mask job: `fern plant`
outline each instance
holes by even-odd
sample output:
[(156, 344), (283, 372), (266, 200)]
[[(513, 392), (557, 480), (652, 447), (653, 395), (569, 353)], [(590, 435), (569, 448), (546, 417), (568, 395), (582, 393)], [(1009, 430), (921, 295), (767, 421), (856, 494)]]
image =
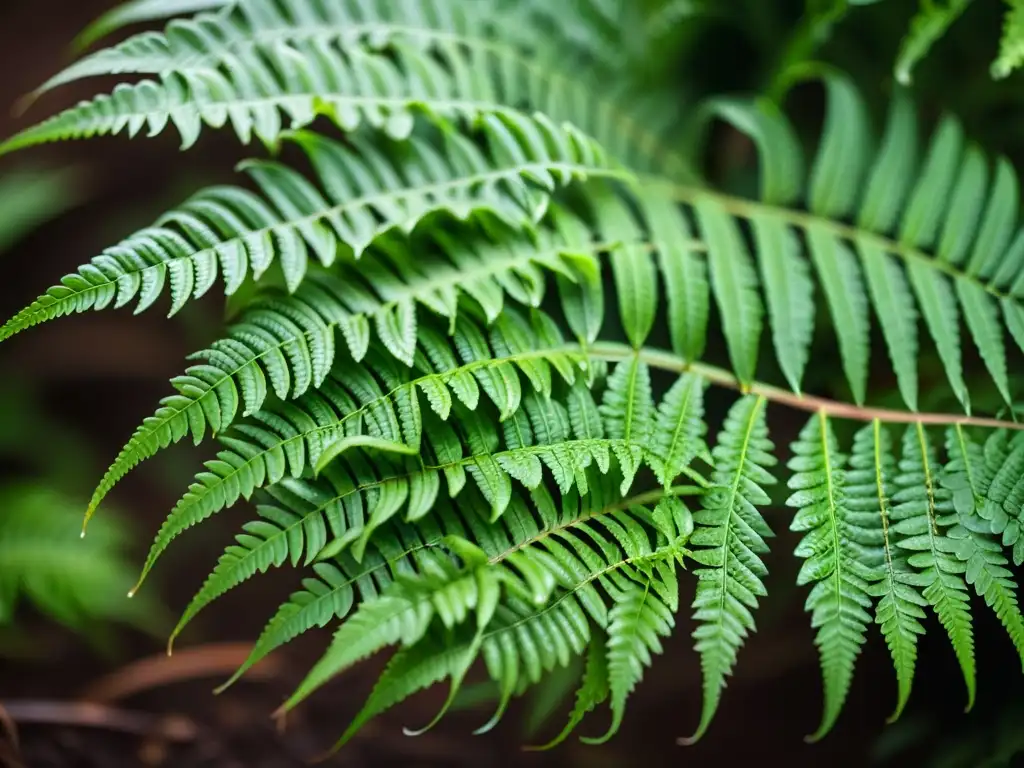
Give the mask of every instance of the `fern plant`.
[[(939, 620), (963, 671), (969, 707), (976, 693), (972, 611), (983, 601), (994, 611), (1024, 661), (1024, 628), (1009, 560), (1024, 562), (1021, 474), (1024, 448), (1013, 413), (1008, 339), (1024, 349), (1024, 254), (1017, 175), (1007, 160), (988, 158), (947, 115), (923, 144), (909, 92), (897, 88), (880, 139), (858, 88), (841, 72), (799, 65), (785, 81), (818, 80), (828, 98), (825, 121), (810, 162), (794, 127), (775, 101), (722, 95), (693, 107), (682, 122), (658, 103), (663, 84), (626, 65), (676, 12), (673, 4), (577, 0), (554, 13), (548, 3), (438, 0), (239, 0), (231, 5), (136, 36), (80, 60), (40, 90), (94, 75), (154, 75), (73, 107), (6, 141), (0, 154), (59, 139), (178, 130), (184, 149), (218, 128), (277, 151), (296, 144), (305, 160), (255, 159), (241, 164), (250, 184), (209, 188), (68, 275), (0, 329), (0, 340), (62, 315), (169, 300), (170, 314), (215, 288), (234, 298), (232, 322), (218, 341), (200, 352), (118, 455), (95, 491), (86, 521), (127, 473), (174, 442), (216, 440), (219, 448), (158, 531), (136, 589), (179, 535), (244, 499), (257, 508), (186, 609), (173, 636), (226, 592), (275, 567), (303, 568), (301, 586), (270, 620), (239, 675), (268, 653), (311, 629), (335, 625), (333, 642), (282, 709), (290, 710), (350, 666), (388, 647), (396, 649), (365, 706), (341, 738), (420, 689), (447, 680), (451, 692), (437, 722), (478, 660), (502, 693), (491, 729), (511, 701), (552, 670), (585, 655), (584, 675), (563, 740), (593, 709), (608, 706), (611, 725), (585, 740), (600, 743), (619, 729), (628, 699), (677, 622), (682, 576), (696, 575), (692, 631), (704, 674), (704, 709), (691, 741), (705, 733), (757, 619), (773, 526), (802, 533), (796, 552), (824, 675), (824, 715), (812, 738), (824, 737), (840, 714), (869, 625), (877, 625), (893, 655), (899, 716), (911, 696), (919, 636)], [(700, 178), (702, 136), (725, 121), (755, 144), (761, 168), (757, 196), (737, 197)], [(846, 386), (822, 395), (803, 392), (817, 325), (837, 343)], [(918, 361), (933, 346), (962, 413), (922, 413)], [(973, 347), (1007, 406), (1004, 414), (975, 415), (964, 360)], [(872, 407), (872, 366), (891, 369), (905, 408)], [(775, 445), (770, 416), (787, 408), (810, 415), (789, 449)], [(707, 387), (739, 392), (723, 422), (704, 414)], [(788, 488), (789, 523), (767, 514), (773, 487)], [(729, 367), (713, 366), (718, 336)]]

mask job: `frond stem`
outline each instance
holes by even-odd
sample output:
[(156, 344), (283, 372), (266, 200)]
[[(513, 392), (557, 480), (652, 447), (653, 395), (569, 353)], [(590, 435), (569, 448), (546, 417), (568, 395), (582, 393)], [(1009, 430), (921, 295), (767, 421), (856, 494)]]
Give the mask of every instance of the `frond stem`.
[[(960, 269), (957, 265), (942, 261), (922, 250), (882, 235), (808, 212), (764, 203), (713, 191), (707, 188), (669, 184), (667, 188), (670, 195), (679, 202), (691, 205), (702, 199), (712, 199), (728, 212), (736, 217), (749, 220), (763, 215), (782, 221), (800, 230), (815, 228), (826, 230), (845, 241), (868, 244), (900, 258), (904, 261), (915, 261), (957, 280), (969, 281), (998, 299), (1015, 298), (1009, 294)], [(658, 176), (642, 175), (642, 184), (665, 185), (665, 180)]]
[(870, 422), (878, 418), (881, 422), (940, 426), (956, 425), (1024, 431), (1024, 424), (995, 418), (969, 416), (961, 414), (923, 413), (862, 406), (812, 395), (794, 393), (788, 390), (760, 382), (742, 383), (729, 370), (700, 363), (692, 363), (671, 352), (648, 348), (637, 350), (625, 344), (609, 342), (599, 342), (587, 347), (580, 347), (590, 357), (612, 362), (631, 359), (636, 356), (651, 367), (676, 373), (692, 373), (715, 385), (732, 389), (748, 394), (759, 395), (772, 402), (810, 413), (822, 412), (830, 417), (862, 422)]

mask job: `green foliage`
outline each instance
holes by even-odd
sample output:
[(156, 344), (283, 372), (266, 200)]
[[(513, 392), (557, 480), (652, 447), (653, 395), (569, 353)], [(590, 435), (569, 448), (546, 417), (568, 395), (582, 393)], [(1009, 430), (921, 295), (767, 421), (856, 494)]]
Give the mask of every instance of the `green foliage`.
[(79, 542), (74, 524), (79, 514), (78, 502), (58, 492), (30, 482), (0, 486), (0, 624), (9, 624), (19, 617), (19, 603), (25, 601), (50, 618), (87, 637), (100, 649), (109, 642), (108, 622), (124, 623), (149, 631), (154, 629), (155, 605), (147, 599), (137, 603), (126, 598), (125, 591), (132, 579), (131, 568), (124, 554), (129, 540), (117, 519), (104, 520), (86, 542)]
[(75, 190), (76, 174), (70, 170), (53, 170), (47, 171), (25, 168), (3, 174), (0, 178), (0, 252), (6, 251), (22, 237), (76, 203), (78, 195)]
[[(20, 636), (27, 606), (86, 638), (98, 652), (110, 651), (112, 641), (109, 623), (125, 624), (150, 632), (161, 629), (161, 608), (149, 597), (136, 604), (123, 595), (133, 576), (126, 554), (131, 540), (121, 521), (114, 517), (101, 521), (95, 537), (81, 543), (73, 531), (81, 502), (64, 490), (78, 482), (74, 469), (87, 447), (60, 426), (49, 422), (40, 412), (31, 391), (15, 372), (6, 376), (0, 398), (0, 457), (23, 463), (40, 473), (39, 478), (0, 481), (0, 625), (11, 627)], [(0, 176), (0, 253), (6, 250), (21, 238), (77, 202), (79, 175), (71, 169), (47, 170), (23, 168)]]
[[(500, 694), (490, 730), (515, 696), (586, 655), (583, 678), (560, 743), (591, 712), (608, 704), (612, 723), (592, 744), (612, 738), (625, 719), (627, 702), (674, 626), (684, 568), (695, 562), (694, 637), (704, 676), (702, 714), (692, 742), (707, 731), (766, 593), (769, 485), (785, 480), (810, 615), (824, 675), (824, 714), (812, 738), (824, 737), (839, 717), (869, 625), (877, 624), (894, 660), (898, 716), (909, 700), (928, 608), (946, 630), (974, 701), (975, 661), (969, 587), (993, 609), (1024, 660), (1024, 632), (1009, 559), (1024, 561), (1024, 445), (1016, 423), (970, 415), (972, 395), (989, 387), (1014, 404), (1011, 338), (1024, 350), (1024, 252), (1017, 177), (1008, 160), (987, 158), (949, 114), (922, 144), (910, 92), (897, 88), (882, 132), (850, 77), (797, 62), (781, 79), (788, 87), (816, 72), (828, 107), (812, 159), (778, 101), (718, 93), (693, 110), (682, 131), (655, 79), (638, 77), (649, 35), (687, 9), (680, 4), (579, 0), (554, 13), (549, 2), (243, 0), (91, 54), (44, 85), (43, 90), (94, 75), (148, 74), (14, 136), (0, 151), (98, 134), (156, 134), (173, 124), (187, 149), (207, 131), (228, 127), (244, 145), (256, 137), (273, 152), (297, 144), (312, 172), (300, 172), (281, 159), (243, 162), (254, 186), (209, 188), (67, 277), (0, 329), (0, 340), (61, 315), (126, 306), (144, 310), (168, 292), (172, 314), (222, 280), (235, 310), (232, 325), (171, 384), (175, 390), (137, 430), (97, 486), (86, 519), (130, 470), (175, 442), (216, 440), (219, 448), (157, 532), (139, 584), (179, 535), (245, 499), (257, 509), (188, 605), (171, 639), (224, 594), (263, 573), (286, 565), (302, 570), (301, 587), (274, 614), (239, 673), (304, 632), (334, 624), (334, 640), (283, 709), (292, 709), (355, 663), (390, 648), (394, 655), (339, 747), (368, 720), (426, 686), (448, 680), (450, 696), (428, 729), (448, 710), (477, 661)], [(752, 198), (732, 194), (698, 178), (713, 125), (724, 122), (755, 148), (760, 171)], [(823, 340), (836, 346), (847, 402), (805, 395)], [(921, 414), (923, 361), (933, 354), (964, 414)], [(813, 413), (781, 469), (768, 418), (786, 407)], [(811, 3), (811, 39), (834, 27), (848, 4)], [(890, 372), (905, 410), (867, 407)], [(741, 391), (724, 419), (706, 404), (707, 387)], [(967, 380), (969, 343), (983, 362), (987, 381)], [(836, 424), (845, 419), (868, 423), (847, 446)]]

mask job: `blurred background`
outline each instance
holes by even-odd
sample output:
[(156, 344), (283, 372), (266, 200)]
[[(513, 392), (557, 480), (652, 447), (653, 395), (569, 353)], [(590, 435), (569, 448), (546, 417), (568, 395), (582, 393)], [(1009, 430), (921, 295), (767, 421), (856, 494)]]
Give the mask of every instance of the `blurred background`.
[[(235, 591), (193, 625), (169, 660), (162, 649), (170, 626), (248, 514), (243, 505), (219, 516), (171, 549), (141, 595), (129, 602), (124, 596), (140, 566), (146, 543), (208, 454), (179, 445), (125, 478), (83, 542), (78, 537), (82, 512), (94, 483), (135, 428), (169, 390), (167, 380), (183, 370), (185, 356), (215, 338), (224, 312), (214, 292), (169, 321), (154, 311), (132, 319), (127, 311), (83, 316), (21, 335), (0, 349), (0, 703), (0, 766), (218, 766), (248, 768), (301, 766), (331, 744), (358, 708), (385, 659), (376, 659), (343, 676), (278, 730), (269, 717), (328, 638), (326, 629), (289, 646), (223, 695), (211, 693), (244, 657), (273, 607), (295, 586), (286, 568)], [(1019, 663), (992, 613), (978, 609), (979, 704), (965, 716), (954, 657), (940, 631), (925, 636), (912, 703), (898, 725), (884, 725), (896, 696), (885, 645), (876, 631), (865, 649), (845, 712), (831, 735), (818, 745), (804, 744), (821, 711), (820, 672), (796, 571), (788, 512), (780, 506), (768, 518), (779, 535), (767, 560), (769, 593), (714, 725), (698, 746), (678, 747), (675, 738), (691, 733), (700, 712), (700, 671), (684, 610), (674, 637), (632, 698), (620, 736), (602, 748), (568, 742), (552, 753), (525, 753), (519, 745), (541, 742), (560, 729), (576, 679), (559, 675), (516, 705), (495, 732), (477, 738), (469, 734), (490, 716), (487, 689), (469, 689), (459, 709), (426, 736), (402, 738), (401, 727), (428, 721), (445, 692), (427, 692), (372, 723), (330, 765), (622, 766), (784, 764), (794, 766), (1007, 765), (1024, 740)], [(233, 164), (252, 151), (211, 130), (188, 155), (181, 156), (171, 132), (152, 140), (105, 139), (47, 147), (0, 160), (0, 313), (5, 320), (63, 275), (203, 186), (231, 178)], [(712, 92), (765, 92), (785, 58), (818, 54), (855, 75), (880, 118), (892, 87), (892, 61), (917, 2), (894, 0), (855, 10), (829, 35), (802, 27), (803, 1), (720, 0), (709, 15), (680, 23), (667, 38), (663, 68), (650, 74), (670, 82), (683, 107)], [(914, 92), (927, 122), (951, 109), (985, 149), (1007, 153), (1020, 169), (1024, 155), (1024, 81), (1019, 74), (996, 84), (987, 75), (999, 33), (1001, 2), (978, 0), (915, 73)], [(0, 0), (0, 136), (100, 91), (103, 83), (88, 80), (47, 95), (24, 116), (14, 114), (17, 101), (68, 62), (75, 34), (115, 3), (110, 0)], [(745, 140), (722, 130), (712, 137), (707, 165), (723, 186), (749, 188), (757, 159)], [(791, 93), (786, 105), (808, 137), (821, 126), (820, 94), (812, 89)], [(826, 391), (838, 366), (823, 343), (808, 390)], [(802, 416), (776, 410), (770, 419), (776, 444), (785, 444), (802, 424)], [(18, 565), (30, 556), (49, 565), (43, 576), (24, 579)], [(927, 408), (951, 406), (939, 386)]]

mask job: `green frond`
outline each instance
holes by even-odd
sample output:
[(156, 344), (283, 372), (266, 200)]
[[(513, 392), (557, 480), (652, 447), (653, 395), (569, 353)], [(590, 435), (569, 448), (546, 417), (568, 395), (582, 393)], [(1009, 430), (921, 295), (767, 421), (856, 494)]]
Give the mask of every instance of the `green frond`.
[(78, 517), (77, 502), (39, 484), (9, 484), (0, 489), (0, 625), (9, 624), (14, 618), (20, 602), (28, 602), (43, 614), (101, 644), (105, 635), (103, 624), (107, 622), (125, 623), (149, 631), (157, 630), (164, 617), (156, 602), (144, 601), (137, 604), (126, 599), (123, 593), (132, 580), (125, 550), (127, 542), (123, 529), (115, 519), (103, 522), (87, 543), (79, 541), (72, 522)]
[(933, 608), (947, 632), (963, 672), (968, 694), (968, 710), (973, 706), (975, 695), (975, 671), (974, 644), (969, 602), (964, 576), (967, 567), (955, 556), (960, 546), (949, 536), (949, 529), (958, 523), (951, 493), (940, 485), (941, 467), (926, 429), (920, 423), (907, 428), (903, 440), (903, 448), (895, 481), (897, 490), (893, 497), (892, 528), (898, 547), (909, 553), (908, 562), (913, 570), (912, 584), (922, 589), (922, 595)]
[(576, 694), (576, 700), (568, 722), (559, 735), (542, 747), (532, 748), (539, 751), (552, 749), (564, 741), (582, 721), (587, 714), (609, 699), (610, 693), (608, 658), (605, 645), (607, 641), (603, 638), (592, 637), (588, 647), (586, 665), (582, 682)]
[(465, 655), (467, 648), (462, 645), (453, 645), (438, 638), (432, 637), (411, 647), (403, 647), (392, 656), (363, 707), (334, 746), (335, 751), (339, 749), (368, 721), (417, 692), (449, 677), (454, 677), (465, 665)]
[(73, 47), (78, 50), (84, 50), (102, 38), (129, 25), (180, 16), (224, 7), (232, 4), (237, 0), (126, 0), (92, 22), (75, 39)]
[(994, 78), (1005, 78), (1024, 63), (1024, 3), (1019, 0), (1008, 0), (1009, 7), (1006, 13), (998, 58), (992, 64), (991, 73)]
[(662, 647), (659, 638), (669, 636), (675, 623), (673, 614), (650, 584), (634, 584), (616, 594), (609, 616), (606, 646), (610, 699), (613, 718), (609, 729), (601, 738), (585, 738), (584, 743), (595, 744), (605, 743), (617, 733), (624, 715), (626, 700), (641, 679), (645, 668), (651, 664), (652, 655), (662, 653)]
[(984, 445), (984, 468), (979, 486), (983, 500), (977, 512), (990, 524), (990, 532), (999, 537), (1003, 546), (1012, 548), (1014, 564), (1019, 566), (1024, 560), (1024, 506), (1021, 502), (1024, 496), (1024, 435), (1016, 434), (1011, 438), (1003, 430), (992, 433)]
[(1017, 585), (998, 541), (992, 536), (990, 523), (978, 513), (983, 501), (983, 496), (991, 485), (992, 476), (985, 465), (984, 451), (981, 445), (973, 441), (960, 424), (946, 431), (946, 448), (949, 459), (941, 479), (942, 487), (952, 492), (952, 501), (959, 521), (948, 530), (947, 536), (958, 544), (955, 555), (966, 564), (965, 579), (993, 610), (1005, 628), (1024, 664), (1024, 622), (1016, 593)]
[[(191, 357), (202, 361), (171, 381), (178, 393), (163, 399), (157, 412), (143, 422), (107, 471), (94, 494), (90, 507), (95, 509), (115, 484), (137, 464), (190, 435), (197, 444), (209, 431), (216, 434), (230, 427), (238, 415), (249, 416), (262, 408), (270, 392), (282, 399), (295, 399), (321, 383), (335, 361), (337, 346), (347, 347), (353, 363), (364, 360), (374, 330), (386, 350), (405, 364), (417, 366), (417, 337), (431, 338), (419, 324), (417, 305), (446, 317), (452, 328), (465, 309), (459, 297), (470, 296), (480, 304), (492, 326), (490, 336), (496, 353), (503, 357), (516, 356), (525, 374), (542, 377), (536, 386), (546, 390), (547, 364), (530, 360), (564, 344), (554, 320), (533, 310), (528, 321), (505, 307), (505, 295), (527, 306), (539, 306), (545, 295), (544, 271), (554, 271), (568, 281), (581, 279), (581, 268), (605, 245), (591, 241), (582, 226), (565, 213), (561, 230), (538, 229), (534, 235), (499, 241), (479, 235), (472, 241), (456, 241), (440, 232), (413, 242), (396, 234), (379, 238), (358, 263), (337, 264), (331, 274), (309, 276), (292, 296), (271, 293), (251, 304), (221, 340)], [(555, 368), (565, 377), (573, 377), (573, 363), (554, 359)], [(446, 396), (428, 379), (421, 384), (429, 396)]]
[(815, 643), (819, 649), (824, 680), (824, 712), (821, 723), (808, 740), (817, 741), (830, 731), (842, 710), (852, 680), (856, 659), (864, 642), (871, 604), (868, 594), (871, 571), (858, 556), (857, 544), (864, 536), (865, 522), (851, 509), (847, 496), (845, 469), (848, 457), (840, 453), (829, 419), (824, 413), (813, 415), (792, 447), (794, 455), (787, 466), (793, 473), (787, 485), (793, 492), (786, 504), (798, 510), (790, 526), (791, 530), (805, 533), (794, 553), (804, 561), (797, 579), (798, 585), (813, 584), (805, 606), (812, 615), (812, 626), (817, 629)]
[[(942, 361), (950, 386), (966, 409), (969, 405), (961, 358), (960, 315), (999, 392), (1010, 402), (1005, 334), (1024, 343), (1024, 314), (1021, 309), (1024, 238), (1019, 233), (1019, 184), (1013, 168), (1002, 158), (991, 165), (978, 148), (965, 142), (961, 126), (950, 116), (941, 121), (925, 151), (919, 147), (916, 115), (905, 93), (898, 91), (893, 99), (885, 133), (876, 152), (864, 102), (844, 75), (823, 74), (828, 101), (821, 141), (806, 183), (794, 132), (776, 108), (760, 101), (719, 103), (704, 116), (725, 120), (752, 139), (760, 152), (762, 201), (757, 203), (689, 187), (673, 187), (667, 193), (692, 207), (708, 250), (711, 280), (734, 368), (742, 383), (753, 380), (765, 297), (777, 358), (791, 388), (797, 392), (810, 350), (813, 325), (814, 282), (818, 282), (831, 318), (843, 366), (855, 402), (863, 403), (866, 397), (872, 323), (877, 318), (904, 401), (914, 411), (918, 400), (919, 319), (923, 319)], [(760, 286), (740, 227), (748, 223), (762, 279)]]
[[(389, 645), (400, 644), (406, 648), (416, 645), (423, 637), (435, 616), (448, 631), (466, 621), (472, 611), (476, 611), (478, 627), (486, 628), (496, 608), (503, 581), (515, 578), (510, 572), (489, 568), (486, 556), (481, 551), (480, 558), (459, 566), (444, 557), (424, 559), (419, 574), (399, 577), (375, 599), (363, 604), (341, 626), (335, 634), (330, 647), (282, 707), (286, 712), (330, 679), (360, 660)], [(458, 548), (475, 546), (464, 540)]]
[[(505, 701), (527, 681), (536, 682), (542, 671), (582, 653), (590, 637), (587, 615), (609, 630), (609, 682), (619, 719), (627, 696), (653, 651), (661, 650), (657, 638), (669, 632), (675, 585), (671, 561), (681, 556), (677, 539), (656, 547), (644, 532), (647, 525), (663, 531), (644, 508), (637, 506), (596, 516), (577, 517), (489, 558), (465, 541), (452, 540), (465, 566), (455, 566), (450, 560), (422, 570), (418, 576), (401, 577), (342, 625), (333, 645), (284, 709), (290, 708), (343, 667), (384, 645), (401, 644), (404, 649), (421, 641), (435, 616), (449, 631), (464, 623), (474, 608), (477, 612), (477, 638), (469, 644), (458, 670), (466, 669), (479, 650), (483, 655), (490, 673), (499, 682)], [(548, 506), (540, 497), (537, 510)], [(482, 589), (493, 598), (484, 602)], [(508, 589), (506, 599), (498, 599)]]
[[(974, 344), (993, 387), (1012, 409), (1013, 361), (1006, 335), (1024, 351), (1024, 249), (1017, 175), (1007, 160), (988, 158), (950, 115), (923, 142), (908, 93), (897, 87), (881, 136), (852, 80), (828, 68), (797, 62), (846, 10), (847, 2), (811, 3), (767, 98), (713, 97), (684, 115), (665, 62), (651, 60), (671, 42), (647, 36), (686, 10), (679, 2), (610, 0), (240, 0), (171, 0), (166, 12), (199, 12), (87, 56), (44, 84), (37, 94), (89, 76), (146, 77), (66, 111), (0, 145), (0, 153), (62, 138), (178, 131), (187, 149), (210, 127), (267, 144), (276, 157), (242, 163), (252, 185), (208, 188), (77, 270), (0, 328), (0, 340), (58, 316), (130, 305), (140, 313), (168, 294), (171, 316), (223, 280), (231, 326), (171, 381), (173, 391), (135, 431), (93, 492), (86, 521), (126, 473), (174, 442), (217, 440), (216, 451), (157, 531), (135, 589), (178, 535), (244, 500), (256, 507), (182, 612), (170, 642), (220, 598), (272, 570), (292, 568), (300, 586), (270, 617), (251, 653), (225, 687), (294, 638), (330, 625), (334, 641), (281, 709), (288, 711), (353, 666), (389, 647), (395, 654), (338, 746), (376, 715), (438, 681), (449, 688), (437, 715), (407, 735), (424, 734), (447, 713), (477, 661), (498, 691), (494, 714), (477, 732), (493, 729), (513, 699), (560, 670), (586, 668), (567, 725), (547, 747), (563, 742), (589, 713), (608, 704), (611, 723), (583, 742), (603, 744), (620, 729), (629, 697), (673, 629), (687, 557), (697, 562), (693, 641), (701, 659), (703, 705), (692, 743), (707, 732), (766, 593), (769, 493), (780, 454), (767, 432), (768, 403), (814, 413), (793, 444), (784, 474), (809, 614), (822, 669), (825, 705), (813, 741), (832, 729), (845, 703), (869, 623), (877, 624), (893, 658), (899, 718), (912, 691), (926, 609), (933, 608), (951, 641), (973, 704), (975, 657), (969, 588), (991, 606), (1024, 661), (1024, 623), (1010, 561), (1024, 563), (1024, 432), (998, 429), (982, 444), (971, 428), (1016, 425), (992, 418), (916, 412), (942, 393), (930, 390), (929, 341), (964, 412), (972, 407), (964, 370), (965, 343)], [(714, 190), (694, 177), (713, 121), (725, 122), (752, 146), (758, 164), (750, 198)], [(824, 83), (825, 116), (809, 162), (797, 126), (784, 115), (779, 91), (810, 77)], [(926, 3), (904, 50), (904, 72), (967, 2)], [(851, 403), (803, 392), (808, 370), (831, 360), (845, 377)], [(906, 408), (867, 408), (875, 373), (893, 382)], [(712, 445), (705, 422), (719, 407), (707, 389), (739, 391)], [(156, 13), (141, 0), (86, 34)], [(862, 422), (847, 456), (835, 418)], [(306, 128), (329, 117), (344, 136), (331, 140)], [(14, 589), (0, 567), (0, 608), (13, 602)], [(897, 457), (888, 423), (908, 425)], [(948, 426), (942, 454), (927, 430)], [(709, 351), (729, 361), (729, 371), (704, 360)], [(772, 382), (757, 379), (773, 353)]]
[(698, 624), (693, 634), (702, 661), (704, 701), (700, 724), (688, 742), (693, 743), (704, 735), (712, 720), (728, 677), (734, 668), (739, 649), (749, 633), (755, 631), (753, 612), (758, 606), (758, 598), (767, 595), (762, 578), (768, 573), (760, 557), (769, 550), (766, 540), (773, 534), (757, 508), (771, 502), (762, 487), (776, 482), (767, 469), (776, 464), (765, 420), (765, 400), (749, 396), (737, 402), (730, 411), (712, 454), (714, 465), (711, 488), (702, 498), (702, 509), (694, 514), (695, 530), (690, 540), (694, 550), (690, 556), (703, 567), (696, 569), (697, 584), (693, 618)]
[(892, 657), (898, 683), (897, 704), (888, 722), (893, 722), (900, 717), (910, 697), (916, 666), (918, 636), (924, 634), (923, 620), (927, 603), (914, 582), (914, 577), (906, 556), (896, 545), (891, 527), (892, 501), (895, 491), (896, 462), (890, 432), (877, 420), (856, 433), (845, 481), (845, 499), (850, 525), (846, 534), (851, 536), (850, 547), (856, 554), (858, 562), (874, 571), (865, 590), (871, 597), (878, 599), (875, 615)]
[(447, 1), (413, 0), (397, 4), (380, 0), (346, 0), (324, 4), (292, 0), (249, 0), (217, 13), (172, 22), (163, 33), (147, 32), (84, 58), (49, 80), (33, 97), (55, 86), (96, 75), (152, 74), (160, 79), (118, 85), (111, 94), (99, 96), (23, 132), (0, 147), (0, 153), (46, 141), (121, 132), (157, 134), (172, 123), (188, 147), (206, 126), (219, 129), (229, 123), (243, 143), (255, 136), (273, 144), (287, 121), (294, 130), (325, 114), (347, 131), (363, 121), (399, 137), (408, 132), (410, 111), (423, 111), (443, 119), (538, 109), (556, 121), (569, 121), (600, 141), (619, 159), (639, 168), (689, 175), (689, 161), (671, 147), (672, 111), (658, 94), (649, 94), (623, 75), (619, 45), (610, 43), (643, 23), (633, 4), (593, 1), (565, 4), (554, 19), (548, 3), (513, 3), (495, 0), (452, 6)]
[[(150, 550), (140, 583), (169, 544), (184, 531), (265, 486), (310, 473), (333, 441), (360, 435), (418, 451), (422, 442), (428, 453), (414, 459), (377, 452), (370, 463), (356, 450), (330, 463), (330, 478), (342, 498), (350, 498), (363, 511), (345, 542), (354, 545), (357, 559), (374, 531), (403, 508), (411, 521), (424, 516), (437, 496), (441, 474), (448, 479), (448, 494), (454, 499), (470, 477), (485, 498), (495, 520), (505, 512), (512, 497), (512, 479), (532, 491), (543, 481), (546, 469), (563, 495), (576, 486), (585, 495), (589, 487), (585, 470), (594, 463), (603, 475), (611, 469), (613, 456), (622, 470), (624, 494), (641, 464), (662, 468), (666, 461), (649, 442), (653, 406), (645, 367), (637, 362), (621, 365), (612, 376), (600, 410), (580, 386), (563, 400), (522, 393), (519, 375), (511, 362), (493, 359), (481, 333), (478, 350), (471, 351), (472, 325), (462, 325), (467, 332), (455, 339), (465, 362), (479, 365), (463, 370), (451, 358), (447, 373), (455, 381), (460, 376), (483, 389), (496, 411), (495, 422), (480, 419), (478, 393), (469, 403), (454, 402), (450, 411), (424, 414), (419, 406), (419, 384), (395, 366), (388, 381), (386, 364), (379, 364), (383, 385), (365, 369), (342, 365), (318, 392), (254, 415), (252, 423), (241, 424), (220, 440), (226, 447), (206, 467), (168, 516)], [(443, 382), (443, 374), (434, 374), (434, 382)]]
[[(302, 589), (293, 593), (287, 602), (283, 603), (264, 629), (244, 663), (217, 691), (222, 691), (238, 680), (252, 667), (276, 649), (312, 628), (321, 628), (348, 615), (355, 603), (357, 587), (362, 600), (374, 599), (382, 587), (391, 582), (392, 574), (390, 569), (406, 562), (404, 556), (396, 561), (387, 561), (374, 552), (361, 563), (357, 563), (348, 555), (342, 554), (337, 562), (328, 561), (315, 563), (312, 568), (315, 575), (302, 579)], [(196, 595), (175, 631), (180, 631), (188, 619), (188, 613), (196, 614), (200, 609)], [(220, 575), (216, 571), (207, 579), (207, 585), (214, 584)], [(226, 553), (220, 563), (230, 562)], [(226, 571), (219, 562), (217, 570)], [(245, 547), (248, 542), (240, 541), (240, 546)]]
[(155, 136), (171, 126), (179, 132), (182, 150), (193, 146), (205, 127), (220, 129), (229, 125), (240, 142), (247, 145), (255, 138), (272, 147), (276, 144), (283, 130), (303, 128), (322, 115), (347, 132), (366, 124), (396, 140), (408, 138), (418, 113), (440, 120), (475, 119), (484, 115), (512, 115), (517, 112), (495, 95), (491, 81), (464, 77), (475, 70), (503, 69), (499, 53), (465, 53), (449, 47), (441, 61), (411, 46), (396, 49), (391, 56), (304, 41), (295, 44), (251, 45), (236, 54), (231, 67), (180, 74), (172, 71), (159, 79), (115, 86), (112, 92), (81, 103), (0, 143), (0, 155), (50, 142), (118, 134)]
[(904, 85), (911, 83), (913, 68), (927, 55), (932, 47), (945, 33), (969, 5), (972, 0), (922, 0), (920, 9), (911, 22), (910, 28), (902, 43), (895, 69), (896, 78)]
[[(393, 229), (410, 231), (428, 214), (444, 211), (462, 220), (479, 211), (489, 211), (516, 228), (536, 222), (545, 213), (551, 189), (588, 174), (614, 173), (599, 147), (570, 127), (559, 128), (539, 117), (487, 118), (470, 134), (449, 130), (427, 138), (377, 144), (353, 138), (355, 152), (337, 142), (306, 131), (289, 136), (306, 153), (317, 175), (319, 189), (299, 173), (273, 161), (251, 161), (242, 165), (263, 193), (259, 195), (240, 188), (218, 187), (206, 191), (69, 276), (0, 328), (0, 341), (37, 324), (64, 315), (136, 302), (136, 313), (146, 310), (169, 287), (172, 316), (187, 302), (210, 291), (220, 272), (228, 295), (234, 294), (250, 275), (257, 280), (276, 264), (290, 292), (296, 291), (306, 274), (311, 255), (326, 267), (334, 263), (341, 251), (357, 259), (377, 237)], [(486, 151), (473, 142), (481, 139)]]

